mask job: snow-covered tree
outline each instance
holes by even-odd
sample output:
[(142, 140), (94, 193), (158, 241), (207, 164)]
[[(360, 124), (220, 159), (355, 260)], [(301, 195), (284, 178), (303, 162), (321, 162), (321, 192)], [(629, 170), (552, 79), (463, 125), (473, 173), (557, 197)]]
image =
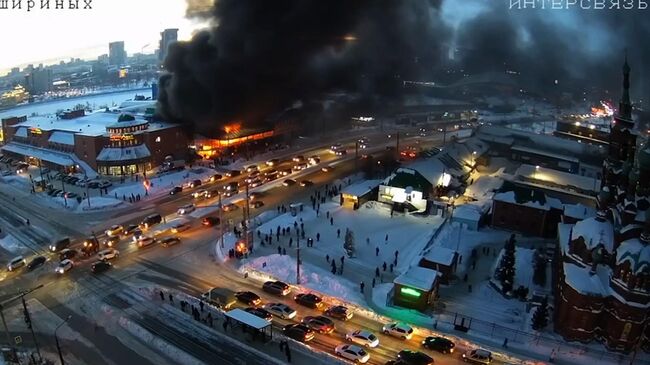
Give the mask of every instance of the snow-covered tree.
[(532, 328), (535, 330), (541, 330), (545, 328), (548, 324), (548, 300), (546, 296), (542, 300), (541, 305), (538, 307), (533, 315), (532, 322)]
[(534, 267), (533, 282), (537, 285), (541, 286), (545, 286), (546, 280), (546, 273), (547, 261), (545, 256), (541, 253), (537, 252), (534, 259)]
[(497, 278), (501, 282), (503, 294), (512, 291), (514, 283), (515, 271), (515, 242), (514, 233), (506, 242), (504, 246), (504, 252), (502, 256), (496, 274)]
[(354, 233), (348, 228), (346, 228), (345, 236), (344, 241), (344, 249), (345, 249), (348, 256), (349, 257), (354, 257), (356, 252), (355, 247)]

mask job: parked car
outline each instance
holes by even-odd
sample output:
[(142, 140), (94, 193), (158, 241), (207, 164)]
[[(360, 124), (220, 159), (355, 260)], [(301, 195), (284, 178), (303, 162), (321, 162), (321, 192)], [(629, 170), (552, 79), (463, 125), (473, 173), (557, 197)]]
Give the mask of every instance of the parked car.
[(71, 259), (66, 259), (61, 261), (57, 267), (56, 266), (55, 272), (59, 274), (63, 274), (73, 268), (74, 264)]
[(7, 264), (7, 270), (11, 272), (26, 265), (27, 263), (23, 256), (19, 256), (14, 258)]
[(341, 320), (346, 321), (352, 318), (353, 316), (353, 311), (348, 308), (344, 306), (340, 305), (336, 306), (333, 306), (327, 309), (324, 313), (325, 315)]
[(262, 289), (266, 292), (277, 295), (284, 296), (288, 295), (291, 291), (291, 289), (289, 285), (283, 282), (279, 281), (268, 281), (263, 284), (263, 288)]
[(96, 274), (104, 272), (108, 270), (112, 267), (112, 264), (108, 262), (104, 261), (96, 261), (98, 262), (94, 262), (91, 266), (91, 269), (92, 273)]
[(413, 328), (406, 324), (397, 322), (393, 322), (387, 324), (383, 326), (382, 331), (384, 334), (408, 340), (412, 337), (414, 331)]
[(365, 350), (360, 347), (355, 345), (341, 344), (335, 348), (335, 354), (344, 358), (352, 361), (356, 363), (364, 363), (369, 362), (370, 356)]
[(305, 342), (311, 341), (314, 337), (314, 331), (308, 327), (302, 324), (289, 324), (283, 328), (283, 334), (288, 337), (298, 341)]
[(403, 350), (398, 353), (397, 358), (402, 361), (409, 365), (434, 365), (434, 359), (428, 355), (422, 352), (418, 351), (407, 350)]
[(118, 258), (120, 253), (119, 251), (113, 248), (109, 248), (99, 251), (98, 253), (98, 259), (102, 261), (110, 260)]
[(301, 293), (294, 296), (294, 299), (297, 303), (307, 307), (317, 309), (321, 308), (323, 304), (322, 302), (322, 298), (314, 294), (310, 293)]
[(172, 188), (169, 193), (171, 195), (175, 195), (181, 192), (182, 192), (183, 188), (180, 186), (176, 186)]
[(493, 360), (491, 352), (483, 349), (475, 349), (473, 350), (469, 350), (463, 353), (462, 357), (463, 361), (472, 363), (477, 364), (490, 364)]
[(454, 351), (455, 343), (443, 337), (429, 336), (422, 340), (422, 346), (428, 349), (437, 351), (446, 354), (453, 353)]
[(365, 347), (373, 348), (379, 346), (379, 339), (374, 334), (369, 331), (365, 330), (356, 330), (350, 332), (346, 334), (345, 338), (349, 341)]
[(41, 266), (44, 265), (47, 260), (46, 257), (42, 256), (37, 256), (31, 260), (27, 266), (27, 271), (32, 271)]
[(180, 238), (176, 237), (167, 237), (160, 240), (160, 242), (161, 246), (165, 247), (169, 247), (173, 245), (181, 243), (181, 242)]
[(249, 307), (245, 309), (245, 311), (270, 322), (272, 321), (273, 317), (271, 313), (266, 310), (262, 308), (250, 307)]
[(297, 311), (287, 305), (283, 303), (268, 303), (262, 307), (274, 315), (279, 317), (283, 319), (293, 319), (297, 315)]
[(220, 222), (219, 218), (210, 216), (206, 217), (205, 216), (202, 220), (202, 225), (208, 227), (212, 227), (220, 224)]
[(261, 298), (256, 294), (252, 292), (248, 291), (240, 291), (235, 294), (237, 300), (250, 306), (257, 306), (261, 304)]
[(124, 231), (124, 227), (121, 225), (114, 225), (105, 231), (105, 232), (107, 236), (118, 236)]
[(98, 188), (105, 189), (103, 188), (107, 188), (113, 185), (112, 184), (112, 183), (108, 181), (104, 180), (99, 183)]
[(330, 319), (324, 316), (307, 316), (303, 318), (302, 323), (303, 323), (313, 330), (319, 333), (328, 334), (333, 332), (335, 328), (334, 322)]
[(69, 249), (68, 248), (61, 250), (61, 252), (59, 254), (59, 260), (62, 261), (68, 259), (72, 259), (78, 256), (78, 251), (74, 249)]
[(283, 181), (283, 185), (288, 187), (289, 186), (295, 185), (296, 183), (296, 181), (292, 179), (286, 179)]

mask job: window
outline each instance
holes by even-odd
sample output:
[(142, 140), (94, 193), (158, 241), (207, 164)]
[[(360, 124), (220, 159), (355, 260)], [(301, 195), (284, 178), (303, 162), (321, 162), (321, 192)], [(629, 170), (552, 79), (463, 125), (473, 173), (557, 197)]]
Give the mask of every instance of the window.
[(157, 143), (161, 142), (161, 138), (159, 135), (157, 138), (156, 136), (155, 142), (159, 142)]

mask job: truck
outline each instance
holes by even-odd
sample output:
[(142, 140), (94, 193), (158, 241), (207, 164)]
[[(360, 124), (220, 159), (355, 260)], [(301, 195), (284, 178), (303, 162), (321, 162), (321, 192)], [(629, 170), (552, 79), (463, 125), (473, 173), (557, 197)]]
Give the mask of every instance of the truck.
[(202, 298), (211, 304), (219, 308), (224, 309), (229, 309), (237, 302), (237, 298), (235, 297), (235, 293), (231, 290), (224, 288), (211, 288), (207, 293), (202, 294)]

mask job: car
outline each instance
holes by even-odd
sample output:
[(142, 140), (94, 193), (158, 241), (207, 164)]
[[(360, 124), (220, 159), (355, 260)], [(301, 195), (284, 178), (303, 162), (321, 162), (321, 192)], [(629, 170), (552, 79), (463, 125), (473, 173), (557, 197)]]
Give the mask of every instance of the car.
[(78, 194), (70, 192), (68, 192), (64, 194), (64, 197), (67, 199), (74, 199), (79, 196), (78, 195)]
[(293, 172), (292, 169), (283, 169), (279, 171), (279, 175), (282, 176), (287, 176), (291, 174)]
[(289, 186), (295, 185), (296, 183), (296, 181), (292, 179), (286, 179), (283, 181), (283, 185), (288, 187)]
[(172, 226), (171, 231), (173, 233), (179, 233), (189, 229), (190, 228), (190, 224), (185, 222), (180, 222), (176, 223)]
[(262, 180), (258, 179), (260, 178), (256, 178), (250, 181), (249, 180), (249, 185), (252, 189), (253, 188), (257, 187), (263, 184)]
[(340, 149), (342, 150), (337, 150), (335, 153), (336, 156), (340, 156), (347, 155), (347, 151), (344, 149)]
[(7, 264), (7, 270), (11, 272), (17, 269), (26, 265), (27, 263), (23, 256), (19, 256), (14, 258)]
[(305, 157), (301, 155), (299, 155), (292, 158), (293, 163), (294, 162), (301, 163), (305, 161)]
[(443, 337), (428, 336), (421, 342), (423, 347), (440, 352), (444, 354), (449, 354), (454, 352), (455, 343)]
[(327, 334), (333, 332), (335, 328), (334, 322), (330, 319), (324, 316), (305, 316), (301, 322), (303, 323), (313, 330), (319, 333)]
[(112, 183), (108, 181), (104, 180), (99, 183), (98, 188), (107, 188), (112, 186)]
[(180, 238), (171, 236), (173, 237), (166, 237), (160, 240), (160, 242), (161, 246), (166, 247), (181, 243), (181, 242)]
[(257, 171), (256, 171), (252, 173), (244, 180), (248, 183), (249, 183), (256, 179), (260, 177), (260, 173)]
[(9, 176), (13, 174), (13, 172), (9, 170), (5, 170), (3, 171), (2, 172), (2, 176)]
[(291, 291), (291, 289), (289, 285), (283, 282), (279, 281), (268, 281), (263, 284), (263, 285), (262, 289), (266, 292), (276, 295), (284, 296), (288, 295)]
[(274, 315), (279, 317), (283, 319), (293, 319), (297, 315), (297, 311), (287, 305), (283, 303), (268, 303), (262, 307)]
[(379, 346), (379, 339), (374, 334), (369, 331), (365, 330), (356, 330), (348, 333), (345, 335), (346, 340), (360, 345), (366, 347), (373, 348)]
[(105, 241), (104, 239), (103, 245), (106, 247), (113, 247), (117, 245), (120, 241), (120, 237), (118, 236), (111, 236), (113, 237), (108, 237)]
[(301, 163), (293, 166), (292, 171), (300, 171), (306, 169), (308, 167), (307, 163)]
[(78, 251), (73, 249), (63, 249), (59, 254), (59, 260), (62, 261), (68, 259), (72, 259), (78, 256)]
[(344, 344), (339, 344), (335, 349), (335, 353), (339, 356), (352, 361), (356, 363), (356, 362), (361, 363), (365, 363), (369, 361), (370, 356), (365, 350), (358, 346), (354, 345)]
[(96, 189), (98, 188), (100, 183), (97, 181), (92, 181), (88, 183), (87, 182), (87, 187), (91, 189)]
[(258, 209), (264, 206), (265, 205), (263, 201), (259, 200), (252, 202), (251, 207), (255, 209)]
[(330, 150), (335, 151), (336, 151), (342, 148), (342, 144), (341, 143), (338, 143), (331, 145)]
[(275, 166), (279, 164), (280, 162), (280, 160), (276, 158), (266, 161), (266, 165), (269, 166)]
[(228, 191), (232, 191), (237, 192), (239, 188), (239, 186), (238, 182), (231, 182), (224, 186), (224, 190)]
[(51, 252), (58, 252), (64, 249), (69, 247), (71, 243), (70, 237), (66, 237), (59, 240), (51, 244), (49, 248)]
[(231, 170), (224, 174), (228, 177), (235, 177), (241, 175), (241, 171), (237, 170)]
[(414, 331), (413, 328), (406, 324), (398, 322), (393, 322), (387, 324), (383, 326), (382, 331), (384, 334), (408, 340), (412, 337)]
[(146, 230), (157, 224), (160, 224), (163, 220), (161, 215), (156, 213), (157, 214), (152, 214), (144, 218), (142, 222), (140, 224), (140, 228)]
[(483, 349), (475, 349), (473, 350), (469, 350), (462, 354), (462, 358), (464, 362), (468, 362), (476, 364), (490, 364), (493, 360), (491, 352)]
[(106, 271), (110, 269), (112, 266), (112, 264), (108, 262), (104, 261), (96, 261), (98, 262), (94, 262), (91, 266), (91, 272), (95, 274), (101, 273)]
[(312, 166), (317, 164), (320, 163), (320, 157), (316, 156), (310, 156), (308, 161), (309, 165), (313, 165)]
[(294, 299), (297, 303), (307, 307), (317, 309), (321, 308), (323, 304), (322, 302), (322, 298), (314, 294), (310, 293), (301, 293), (294, 296)]
[(323, 172), (330, 172), (334, 169), (333, 166), (329, 165), (322, 167), (321, 170)]
[(47, 258), (43, 256), (35, 256), (29, 263), (26, 267), (27, 271), (32, 271), (41, 266), (47, 261)]
[(139, 226), (135, 224), (130, 224), (124, 229), (123, 234), (126, 236), (128, 236), (132, 234), (137, 230), (139, 230)]
[(170, 190), (169, 195), (175, 195), (182, 192), (183, 190), (182, 186), (175, 186)]
[(278, 174), (277, 170), (273, 169), (269, 170), (264, 173), (264, 176), (268, 177), (271, 176), (276, 175)]
[(418, 351), (407, 350), (403, 350), (398, 353), (397, 358), (402, 361), (409, 365), (434, 365), (434, 359), (428, 355), (422, 352)]
[(220, 219), (216, 217), (208, 216), (209, 217), (204, 217), (202, 220), (202, 225), (208, 227), (212, 227), (220, 224)]
[(63, 274), (72, 269), (74, 265), (73, 261), (69, 259), (66, 259), (61, 261), (57, 267), (56, 266), (55, 272), (59, 274)]
[(273, 317), (271, 313), (266, 310), (262, 308), (250, 307), (249, 307), (245, 309), (245, 311), (270, 322), (272, 321)]
[(196, 210), (196, 208), (194, 204), (189, 204), (182, 206), (177, 210), (177, 214), (180, 215), (185, 215), (190, 213)]
[(328, 308), (324, 313), (326, 315), (334, 318), (337, 319), (345, 321), (350, 320), (353, 316), (353, 311), (346, 307), (341, 305), (336, 305), (338, 306), (333, 306)]
[(82, 248), (82, 252), (83, 252), (88, 255), (95, 252), (99, 249), (99, 243), (95, 237), (88, 237), (83, 241)]
[(137, 240), (137, 243), (136, 243), (139, 248), (142, 248), (150, 246), (157, 241), (156, 240), (156, 239), (152, 237), (146, 236), (142, 236), (141, 238)]
[(245, 170), (246, 170), (247, 173), (258, 172), (259, 172), (259, 169), (257, 165), (249, 165), (251, 166), (247, 166)]
[(121, 225), (114, 225), (105, 231), (105, 232), (107, 236), (118, 236), (124, 231), (124, 227)]
[(210, 182), (214, 182), (222, 179), (224, 177), (220, 174), (216, 174), (212, 176), (211, 176), (209, 180)]
[(241, 291), (236, 293), (235, 294), (235, 298), (236, 296), (237, 300), (250, 306), (257, 306), (261, 304), (261, 298), (256, 294), (250, 291)]
[(230, 197), (238, 193), (238, 191), (236, 190), (229, 190), (225, 192), (224, 193), (224, 197)]
[(311, 341), (314, 337), (314, 331), (308, 327), (302, 324), (288, 324), (283, 329), (283, 334), (288, 337), (298, 341), (305, 342)]
[(223, 210), (226, 212), (237, 210), (239, 208), (236, 204), (232, 203), (230, 203), (223, 206)]
[(105, 261), (118, 258), (120, 254), (121, 253), (117, 250), (113, 248), (108, 248), (98, 252), (98, 259), (101, 261)]
[(209, 195), (208, 191), (202, 189), (192, 193), (192, 197), (195, 199), (207, 198)]
[(303, 187), (308, 187), (313, 185), (313, 182), (309, 180), (303, 180), (300, 182), (300, 186)]

